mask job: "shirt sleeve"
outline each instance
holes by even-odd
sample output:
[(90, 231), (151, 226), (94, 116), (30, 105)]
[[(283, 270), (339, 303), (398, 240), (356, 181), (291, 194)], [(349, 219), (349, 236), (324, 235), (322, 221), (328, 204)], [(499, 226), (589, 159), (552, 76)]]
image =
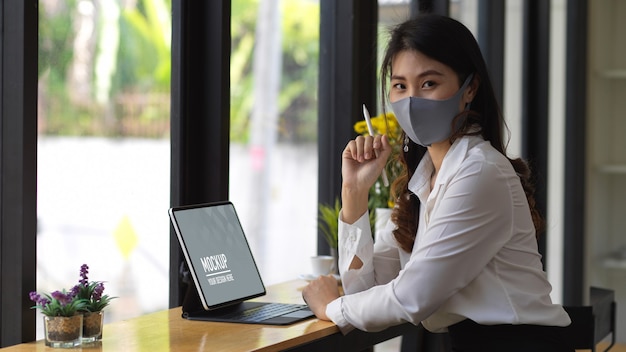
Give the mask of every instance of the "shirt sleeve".
[[(379, 331), (391, 326), (406, 322), (417, 324), (432, 314), (449, 298), (472, 281), (491, 260), (510, 237), (511, 231), (513, 202), (510, 191), (511, 178), (502, 173), (495, 164), (475, 163), (461, 169), (445, 189), (440, 189), (441, 197), (430, 215), (430, 220), (419, 244), (414, 247), (410, 260), (394, 279), (383, 285), (374, 286), (373, 264), (364, 262), (363, 270), (367, 274), (361, 285), (372, 284), (370, 288), (344, 296), (333, 303), (333, 310), (329, 316), (336, 323), (346, 323), (342, 330), (348, 325), (366, 331)], [(346, 275), (352, 282), (359, 279)], [(342, 319), (335, 318), (341, 312)]]
[[(356, 293), (370, 288), (376, 285), (387, 283), (397, 276), (400, 266), (398, 248), (392, 237), (393, 224), (391, 220), (378, 236), (379, 240), (374, 243), (371, 231), (369, 212), (365, 212), (355, 223), (349, 224), (339, 221), (339, 243), (338, 247), (339, 263), (339, 269), (341, 276), (343, 289), (346, 294)], [(348, 269), (355, 256), (363, 262), (363, 266), (359, 269)]]
[[(374, 245), (369, 219), (369, 212), (365, 212), (354, 224), (348, 224), (339, 220), (339, 243), (338, 247), (339, 261), (339, 270), (341, 275), (342, 285), (345, 294), (351, 294), (367, 290), (374, 286), (390, 282), (398, 273), (400, 269), (400, 264), (398, 248), (392, 235), (394, 227), (392, 221), (388, 222), (384, 229), (377, 235), (378, 239)], [(341, 330), (344, 334), (355, 328), (346, 319), (342, 310), (341, 297), (327, 306), (326, 312), (329, 317)], [(359, 269), (348, 269), (355, 256), (363, 262), (363, 266)]]

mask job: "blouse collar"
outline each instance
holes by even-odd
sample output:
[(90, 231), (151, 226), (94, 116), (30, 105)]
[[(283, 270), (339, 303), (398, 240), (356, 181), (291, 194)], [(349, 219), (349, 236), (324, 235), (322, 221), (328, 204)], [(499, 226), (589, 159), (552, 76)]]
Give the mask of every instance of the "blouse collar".
[[(434, 186), (445, 184), (456, 172), (466, 157), (469, 150), (476, 145), (485, 140), (480, 135), (470, 136), (466, 135), (456, 140), (445, 155)], [(420, 200), (424, 203), (430, 193), (430, 180), (434, 170), (434, 166), (429, 153), (427, 152), (422, 159), (408, 184), (408, 189), (413, 193), (417, 195)]]

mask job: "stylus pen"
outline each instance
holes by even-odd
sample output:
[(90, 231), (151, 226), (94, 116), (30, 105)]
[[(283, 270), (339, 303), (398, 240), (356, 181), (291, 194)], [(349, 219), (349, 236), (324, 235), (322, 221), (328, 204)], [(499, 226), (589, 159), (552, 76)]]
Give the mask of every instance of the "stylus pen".
[[(370, 136), (374, 136), (374, 129), (371, 120), (369, 112), (364, 103), (363, 105), (363, 113), (368, 129)], [(383, 167), (382, 174), (382, 178), (384, 186), (387, 187), (389, 186), (389, 183), (386, 171)], [(378, 152), (379, 151), (375, 150), (375, 153), (378, 158)]]

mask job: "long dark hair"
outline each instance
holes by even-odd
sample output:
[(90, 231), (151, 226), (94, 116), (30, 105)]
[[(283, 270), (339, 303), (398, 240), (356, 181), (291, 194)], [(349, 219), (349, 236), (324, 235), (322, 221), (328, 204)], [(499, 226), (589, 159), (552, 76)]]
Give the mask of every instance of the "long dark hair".
[[(422, 14), (397, 26), (391, 30), (391, 34), (381, 68), (382, 106), (387, 106), (387, 86), (391, 76), (393, 59), (399, 53), (405, 51), (417, 51), (452, 68), (457, 74), (460, 86), (471, 73), (480, 82), (469, 111), (461, 113), (455, 120), (461, 120), (460, 126), (451, 137), (451, 142), (462, 135), (479, 134), (497, 150), (508, 158), (503, 133), (507, 129), (489, 77), (487, 69), (478, 44), (470, 31), (461, 23), (451, 18), (433, 14)], [(397, 206), (393, 210), (392, 219), (396, 225), (394, 236), (404, 251), (411, 252), (414, 242), (419, 220), (419, 199), (407, 189), (408, 183), (427, 149), (410, 141), (408, 151), (397, 156), (405, 171), (392, 184), (392, 193), (395, 197)], [(519, 158), (509, 159), (519, 177), (526, 194), (537, 233), (542, 229), (543, 221), (535, 206), (534, 193), (534, 186), (531, 181), (531, 172), (525, 161)], [(477, 130), (471, 127), (477, 125), (481, 128)]]

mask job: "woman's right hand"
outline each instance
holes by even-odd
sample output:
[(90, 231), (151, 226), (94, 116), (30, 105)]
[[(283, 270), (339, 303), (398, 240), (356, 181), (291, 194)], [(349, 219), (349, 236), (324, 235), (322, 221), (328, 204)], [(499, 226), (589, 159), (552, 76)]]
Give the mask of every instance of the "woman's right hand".
[(347, 223), (352, 223), (358, 219), (367, 209), (367, 205), (369, 190), (381, 174), (391, 153), (391, 147), (386, 136), (359, 136), (349, 142), (343, 152), (342, 157), (342, 220)]

